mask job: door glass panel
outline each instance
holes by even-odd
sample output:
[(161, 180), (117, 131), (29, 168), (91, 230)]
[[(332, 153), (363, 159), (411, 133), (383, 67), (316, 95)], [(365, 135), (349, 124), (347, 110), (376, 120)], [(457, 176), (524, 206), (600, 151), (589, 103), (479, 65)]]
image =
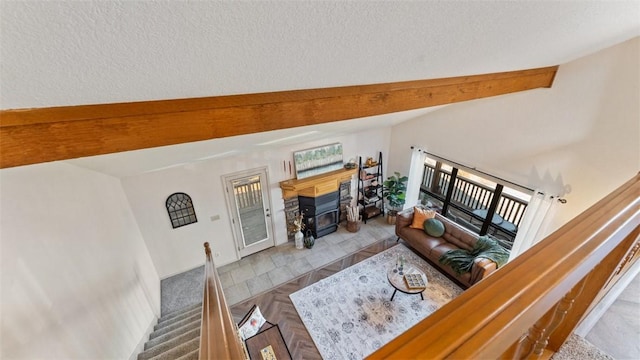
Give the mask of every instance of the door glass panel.
[(268, 238), (266, 216), (263, 201), (260, 175), (241, 179), (233, 180), (232, 183), (235, 201), (238, 212), (238, 216), (240, 223), (245, 248)]

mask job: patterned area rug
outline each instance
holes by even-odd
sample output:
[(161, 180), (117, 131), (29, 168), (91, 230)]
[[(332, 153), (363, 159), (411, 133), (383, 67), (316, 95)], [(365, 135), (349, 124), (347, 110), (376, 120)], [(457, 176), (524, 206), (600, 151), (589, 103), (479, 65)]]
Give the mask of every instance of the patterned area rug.
[[(315, 343), (323, 359), (363, 359), (414, 325), (457, 296), (462, 293), (462, 289), (440, 273), (401, 243), (389, 249), (290, 295), (292, 302)], [(387, 280), (387, 270), (393, 268), (399, 255), (403, 255), (409, 263), (418, 268), (426, 274), (428, 282), (423, 301), (418, 293), (410, 295), (398, 292), (392, 303), (390, 299), (394, 290)]]

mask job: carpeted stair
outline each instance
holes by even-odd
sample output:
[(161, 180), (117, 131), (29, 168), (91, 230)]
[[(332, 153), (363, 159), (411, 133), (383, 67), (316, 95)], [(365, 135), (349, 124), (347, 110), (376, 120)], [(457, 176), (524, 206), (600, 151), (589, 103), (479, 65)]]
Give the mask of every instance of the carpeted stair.
[(154, 326), (154, 332), (150, 334), (149, 339), (145, 344), (144, 351), (138, 354), (137, 360), (197, 360), (199, 351), (202, 304), (200, 303), (165, 315), (159, 319), (157, 325)]

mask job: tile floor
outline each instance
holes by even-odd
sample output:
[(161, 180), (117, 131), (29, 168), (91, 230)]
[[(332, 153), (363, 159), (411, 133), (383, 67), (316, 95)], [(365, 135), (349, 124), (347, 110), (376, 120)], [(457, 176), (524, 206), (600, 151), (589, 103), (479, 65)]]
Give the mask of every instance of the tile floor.
[(228, 304), (232, 305), (292, 279), (311, 270), (320, 268), (336, 260), (378, 241), (394, 235), (394, 226), (387, 224), (383, 217), (377, 217), (362, 225), (357, 233), (348, 232), (343, 225), (339, 227), (338, 231), (318, 239), (312, 249), (297, 250), (292, 242), (277, 246), (252, 255), (230, 264), (219, 267), (218, 272)]
[(593, 326), (587, 333), (585, 339), (590, 342), (616, 359), (640, 359), (640, 273), (636, 273), (632, 280), (629, 283), (615, 299)]

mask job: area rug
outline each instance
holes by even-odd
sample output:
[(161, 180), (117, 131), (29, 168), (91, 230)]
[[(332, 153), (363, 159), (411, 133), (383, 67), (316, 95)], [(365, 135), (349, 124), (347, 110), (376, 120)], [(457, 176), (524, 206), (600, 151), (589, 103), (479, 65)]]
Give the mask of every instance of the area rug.
[[(460, 294), (463, 290), (402, 244), (397, 245), (329, 277), (291, 294), (290, 297), (299, 315), (317, 347), (323, 359), (363, 359), (411, 327)], [(387, 270), (393, 268), (399, 255), (403, 255), (408, 262), (426, 274), (428, 282), (422, 301), (419, 294), (408, 294), (397, 292), (393, 301), (389, 301), (395, 289), (388, 283)]]

